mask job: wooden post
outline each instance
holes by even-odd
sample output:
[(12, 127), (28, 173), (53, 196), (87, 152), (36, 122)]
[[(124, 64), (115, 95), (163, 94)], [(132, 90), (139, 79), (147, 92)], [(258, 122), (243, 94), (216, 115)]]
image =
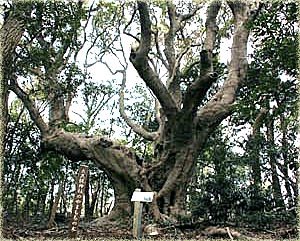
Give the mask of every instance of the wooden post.
[(135, 191), (132, 196), (131, 201), (135, 202), (134, 205), (134, 211), (133, 230), (133, 237), (136, 238), (140, 238), (142, 233), (141, 223), (142, 217), (142, 211), (143, 203), (141, 202), (152, 202), (153, 198), (153, 192), (141, 192), (141, 189), (135, 189)]
[[(142, 230), (141, 226), (142, 212), (143, 203), (139, 201), (135, 201), (134, 204), (134, 208), (133, 231), (133, 237), (136, 238), (140, 238), (141, 236)], [(135, 192), (141, 192), (141, 189), (135, 189)]]
[(75, 238), (79, 224), (80, 220), (80, 216), (82, 207), (83, 196), (85, 192), (86, 182), (88, 174), (88, 166), (84, 165), (81, 165), (80, 167), (78, 176), (76, 189), (74, 199), (72, 213), (69, 225), (69, 238)]

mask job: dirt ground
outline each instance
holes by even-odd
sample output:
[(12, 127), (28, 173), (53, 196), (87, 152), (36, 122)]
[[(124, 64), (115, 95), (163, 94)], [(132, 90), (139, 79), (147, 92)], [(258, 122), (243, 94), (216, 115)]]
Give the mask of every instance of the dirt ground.
[[(156, 225), (143, 225), (143, 239), (150, 240), (206, 240), (271, 240), (298, 240), (297, 238), (298, 232), (296, 227), (278, 227), (275, 231), (269, 230), (260, 231), (247, 228), (237, 228), (230, 224), (226, 226), (214, 226), (201, 223), (195, 223), (197, 224), (185, 225), (168, 225), (163, 227), (159, 227)], [(59, 240), (68, 239), (68, 224), (60, 224), (53, 228), (49, 229), (46, 228), (41, 224), (30, 225), (29, 223), (24, 223), (17, 225), (11, 222), (2, 222), (2, 237), (6, 240)], [(128, 240), (134, 239), (130, 225), (123, 225), (113, 222), (109, 222), (105, 219), (101, 219), (91, 223), (81, 222), (75, 240), (102, 240), (106, 239), (113, 240), (117, 239)]]

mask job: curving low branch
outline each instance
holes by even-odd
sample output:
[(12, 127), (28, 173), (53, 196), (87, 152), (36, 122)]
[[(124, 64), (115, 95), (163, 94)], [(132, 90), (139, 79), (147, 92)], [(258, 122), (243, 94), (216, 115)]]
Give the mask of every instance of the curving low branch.
[(128, 67), (128, 63), (125, 56), (124, 49), (120, 38), (120, 44), (121, 48), (120, 51), (122, 52), (124, 63), (121, 62), (119, 58), (115, 55), (116, 58), (118, 59), (119, 63), (122, 67), (122, 69), (118, 69), (114, 71), (111, 68), (108, 63), (102, 58), (98, 61), (105, 65), (112, 75), (121, 74), (122, 74), (122, 82), (121, 87), (119, 93), (119, 111), (121, 116), (128, 126), (137, 134), (150, 141), (156, 141), (159, 137), (159, 132), (149, 132), (146, 130), (141, 126), (137, 124), (126, 114), (124, 102), (124, 91), (126, 87), (127, 74), (126, 73)]
[(80, 134), (66, 132), (62, 129), (54, 128), (42, 138), (43, 144), (48, 150), (54, 150), (62, 154), (71, 160), (93, 160), (97, 165), (105, 167), (108, 171), (127, 176), (136, 181), (141, 181), (140, 173), (141, 167), (137, 163), (135, 154), (130, 149), (115, 142), (103, 136), (88, 136)]

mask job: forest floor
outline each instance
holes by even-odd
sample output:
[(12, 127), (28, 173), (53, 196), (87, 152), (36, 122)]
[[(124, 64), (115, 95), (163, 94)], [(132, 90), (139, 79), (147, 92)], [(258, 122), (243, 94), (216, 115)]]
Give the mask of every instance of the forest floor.
[[(215, 226), (208, 224), (196, 223), (189, 225), (172, 225), (161, 227), (150, 225), (143, 226), (143, 239), (148, 240), (200, 240), (245, 240), (250, 241), (267, 240), (271, 241), (280, 240), (298, 240), (297, 235), (297, 227), (281, 226), (271, 230), (243, 228), (237, 228), (230, 224)], [(50, 229), (46, 228), (41, 224), (32, 224), (24, 222), (20, 225), (15, 222), (7, 222), (3, 220), (2, 227), (2, 240), (61, 240), (68, 239), (68, 224), (62, 224)], [(104, 219), (93, 223), (81, 222), (77, 233), (76, 240), (130, 240), (134, 239), (132, 233), (132, 227), (128, 227), (131, 225), (119, 225), (114, 222), (108, 222)]]

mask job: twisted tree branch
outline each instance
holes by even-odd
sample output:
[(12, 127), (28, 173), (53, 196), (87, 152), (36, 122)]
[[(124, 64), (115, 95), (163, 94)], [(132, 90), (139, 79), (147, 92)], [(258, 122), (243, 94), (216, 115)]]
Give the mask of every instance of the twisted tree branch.
[(162, 107), (165, 111), (167, 115), (173, 116), (177, 112), (177, 108), (175, 103), (171, 95), (168, 91), (166, 87), (159, 78), (157, 73), (153, 71), (148, 62), (148, 54), (150, 50), (151, 44), (151, 23), (150, 19), (148, 5), (144, 2), (138, 2), (138, 8), (140, 16), (141, 34), (141, 42), (137, 50), (132, 49), (130, 56), (130, 60), (139, 74), (146, 84), (152, 91), (159, 101)]
[(246, 78), (247, 66), (247, 46), (248, 38), (250, 30), (246, 26), (249, 22), (253, 20), (253, 14), (248, 14), (252, 12), (251, 11), (248, 3), (244, 2), (227, 2), (234, 16), (235, 20), (235, 30), (233, 38), (232, 48), (231, 55), (231, 61), (229, 70), (229, 74), (225, 81), (223, 86), (213, 97), (198, 113), (198, 120), (197, 118), (198, 125), (202, 125), (213, 126), (219, 123), (224, 119), (231, 114), (232, 110), (232, 106), (235, 100), (235, 96), (236, 92), (245, 78)]
[(200, 76), (198, 76), (192, 84), (188, 87), (183, 100), (183, 108), (185, 112), (189, 112), (197, 107), (201, 102), (205, 96), (207, 92), (216, 79), (217, 76), (213, 74), (212, 69), (212, 65), (211, 61), (212, 57), (212, 51), (214, 48), (216, 39), (217, 29), (216, 19), (221, 5), (220, 1), (215, 1), (208, 7), (207, 14), (206, 22), (205, 27), (206, 25), (206, 38), (204, 44), (204, 48), (200, 54), (201, 60), (200, 58), (201, 69)]

